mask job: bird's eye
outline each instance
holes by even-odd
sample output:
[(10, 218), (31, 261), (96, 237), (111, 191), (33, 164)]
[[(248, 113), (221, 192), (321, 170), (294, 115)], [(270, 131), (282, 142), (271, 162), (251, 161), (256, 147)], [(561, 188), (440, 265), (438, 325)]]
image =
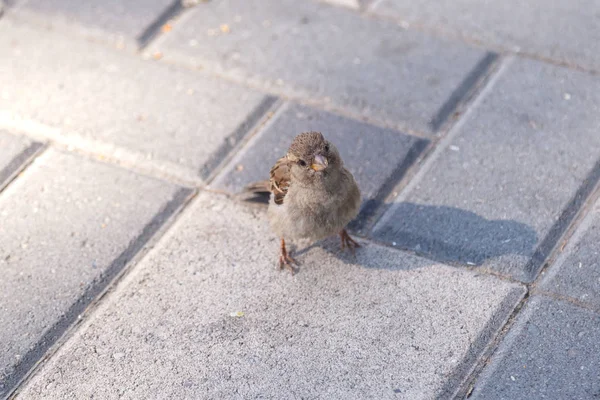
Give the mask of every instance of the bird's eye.
[(305, 167), (307, 165), (305, 161), (303, 160), (299, 160), (298, 163), (300, 166)]
[(325, 147), (325, 152), (329, 152), (329, 144), (326, 144)]

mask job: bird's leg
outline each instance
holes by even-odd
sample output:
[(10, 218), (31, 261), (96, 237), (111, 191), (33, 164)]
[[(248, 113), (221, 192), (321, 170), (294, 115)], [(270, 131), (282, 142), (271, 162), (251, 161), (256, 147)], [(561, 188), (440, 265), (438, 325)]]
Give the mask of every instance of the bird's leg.
[(354, 256), (355, 253), (355, 249), (359, 247), (360, 247), (359, 243), (352, 239), (345, 229), (344, 229), (339, 233), (341, 240), (341, 246), (342, 250), (348, 247), (351, 251)]
[(281, 241), (281, 245), (280, 249), (281, 249), (279, 260), (279, 268), (282, 269), (285, 265), (291, 272), (293, 276), (294, 272), (295, 272), (293, 266), (290, 264), (297, 264), (297, 262), (288, 254), (285, 243), (285, 241), (282, 237)]

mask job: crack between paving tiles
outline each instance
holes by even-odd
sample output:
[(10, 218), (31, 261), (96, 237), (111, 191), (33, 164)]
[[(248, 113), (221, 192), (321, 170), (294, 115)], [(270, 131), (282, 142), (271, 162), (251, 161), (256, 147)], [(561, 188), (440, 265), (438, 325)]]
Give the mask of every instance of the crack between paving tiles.
[[(505, 333), (511, 328), (512, 324), (529, 297), (529, 287), (511, 277), (504, 276), (479, 268), (460, 265), (452, 265), (455, 267), (493, 276), (504, 281), (516, 283), (525, 288), (525, 293), (520, 301), (512, 305), (512, 312), (502, 321), (490, 321), (476, 341), (484, 342), (468, 358), (468, 362), (462, 361), (446, 384), (442, 388), (438, 399), (449, 395), (458, 399), (461, 394), (465, 396), (476, 380), (504, 337)], [(492, 86), (495, 80), (502, 75), (502, 66), (508, 65), (510, 60), (503, 62), (503, 57), (497, 56), (482, 61), (485, 71), (476, 81), (473, 88), (459, 106), (466, 112), (458, 118), (449, 121), (442, 135), (433, 141), (425, 152), (420, 166), (415, 166), (416, 172), (411, 174), (413, 178), (418, 175), (421, 170), (426, 167), (428, 160), (435, 155), (435, 151), (444, 141), (448, 142), (451, 138), (451, 132), (459, 127), (462, 122), (467, 118), (470, 111), (477, 107), (478, 102), (485, 96), (486, 89)], [(396, 188), (397, 194), (406, 189), (406, 182), (402, 182)], [(390, 247), (398, 251), (398, 247), (393, 247), (388, 243), (381, 243), (387, 247)], [(486, 333), (490, 336), (486, 341), (483, 337)], [(427, 255), (417, 255), (430, 259)], [(504, 299), (502, 304), (510, 300)], [(377, 221), (373, 221), (371, 228)], [(416, 254), (413, 250), (407, 251)]]
[(173, 222), (174, 217), (182, 212), (196, 193), (194, 189), (180, 188), (173, 196), (154, 216), (144, 227), (139, 235), (114, 259), (106, 270), (90, 284), (64, 314), (53, 324), (21, 359), (18, 363), (2, 382), (3, 387), (0, 391), (0, 398), (5, 399), (12, 398), (27, 379), (32, 376), (41, 364), (55, 353), (64, 342), (66, 337), (83, 320), (83, 315), (87, 314), (90, 310), (124, 274), (128, 269), (145, 255), (150, 247), (162, 237), (166, 230)]
[(174, 2), (135, 39), (138, 45), (138, 50), (142, 51), (156, 38), (160, 36), (162, 27), (170, 21), (175, 19), (185, 11), (186, 7), (182, 4), (182, 0), (174, 0)]
[[(463, 122), (467, 119), (470, 112), (477, 107), (479, 103), (486, 95), (486, 91), (491, 89), (494, 85), (495, 81), (503, 74), (502, 70), (509, 65), (511, 59), (506, 59), (497, 55), (491, 59), (481, 60), (479, 64), (485, 63), (478, 68), (476, 67), (469, 76), (476, 75), (477, 79), (474, 79), (462, 100), (457, 103), (453, 113), (456, 117), (448, 120), (440, 134), (432, 139), (431, 143), (422, 152), (421, 159), (417, 161), (406, 175), (405, 179), (399, 180), (399, 183), (391, 190), (389, 195), (382, 201), (386, 204), (391, 204), (396, 199), (400, 197), (402, 193), (406, 191), (409, 186), (410, 182), (416, 182), (420, 174), (424, 174), (437, 155), (444, 147), (448, 146)], [(368, 225), (362, 229), (368, 228), (366, 232), (371, 233), (379, 221), (383, 218), (385, 211), (382, 206), (371, 218)], [(466, 77), (465, 82), (471, 80)], [(476, 71), (480, 73), (475, 74)]]
[[(492, 348), (489, 344), (496, 341), (500, 332), (503, 332), (508, 323), (514, 315), (514, 311), (521, 305), (526, 297), (528, 297), (528, 291), (525, 286), (519, 285), (525, 291), (521, 294), (519, 288), (515, 288), (500, 302), (487, 322), (476, 338), (472, 341), (466, 354), (461, 360), (446, 380), (435, 399), (440, 400), (457, 397), (457, 393), (461, 390), (463, 383), (467, 381), (474, 371), (484, 367), (476, 361), (483, 359), (487, 353), (491, 352)], [(506, 317), (502, 318), (505, 309), (512, 309), (513, 312)]]
[[(449, 101), (442, 108), (438, 114), (438, 118), (434, 119), (434, 123), (431, 124), (435, 126), (436, 130), (440, 128), (451, 114), (454, 110), (456, 105), (461, 102), (462, 96), (454, 96), (454, 92)], [(568, 208), (567, 208), (559, 220), (559, 222), (566, 213), (567, 222), (564, 222), (566, 228), (573, 220), (573, 214), (569, 218), (570, 212)], [(558, 238), (565, 232), (565, 228), (559, 231)], [(487, 68), (495, 61), (493, 60), (489, 60)], [(488, 53), (482, 62), (486, 61), (485, 59), (492, 53)], [(552, 250), (553, 246), (548, 249), (548, 255)], [(545, 243), (549, 236), (547, 236), (543, 243)], [(543, 251), (543, 246), (541, 246), (537, 249), (542, 249)], [(479, 74), (475, 80), (479, 79), (480, 75)], [(575, 209), (575, 214), (577, 213), (577, 209)], [(466, 93), (460, 92), (461, 95)], [(464, 86), (468, 89), (468, 88), (467, 85)], [(495, 56), (497, 59), (497, 55), (492, 55)], [(402, 178), (398, 179), (399, 182)], [(576, 200), (577, 196), (573, 199)]]
[(15, 156), (3, 170), (0, 170), (0, 193), (9, 186), (11, 182), (15, 180), (21, 172), (25, 170), (34, 160), (38, 156), (47, 148), (47, 144), (39, 142), (34, 142)]
[(433, 132), (438, 132), (451, 116), (456, 114), (460, 105), (469, 98), (469, 94), (477, 88), (479, 82), (488, 75), (500, 58), (497, 53), (487, 52), (484, 56), (467, 75), (457, 88), (452, 93), (448, 99), (438, 111), (429, 124)]
[[(488, 350), (481, 358), (471, 374), (464, 379), (464, 384), (459, 387), (455, 393), (454, 399), (469, 398), (483, 370), (490, 362), (509, 331), (511, 330), (517, 318), (531, 296), (536, 295), (543, 295), (559, 301), (564, 301), (586, 310), (596, 313), (600, 313), (600, 309), (592, 307), (573, 298), (542, 290), (537, 289), (540, 280), (544, 278), (543, 272), (555, 261), (575, 232), (591, 211), (593, 205), (600, 196), (600, 160), (598, 160), (584, 182), (563, 211), (560, 217), (551, 229), (554, 233), (548, 234), (538, 249), (549, 251), (541, 261), (541, 266), (536, 273), (532, 282), (526, 285), (527, 293), (513, 312), (501, 332), (490, 345)], [(563, 242), (561, 246), (557, 246), (559, 242)]]
[(121, 147), (111, 147), (110, 143), (84, 139), (77, 130), (68, 135), (62, 134), (62, 130), (29, 120), (9, 120), (7, 124), (0, 114), (0, 129), (14, 131), (33, 140), (44, 142), (47, 148), (56, 148), (68, 152), (77, 154), (90, 160), (106, 162), (141, 175), (169, 182), (180, 186), (201, 188), (204, 184), (195, 170), (162, 160), (153, 160), (148, 163), (145, 154)]
[(269, 111), (273, 111), (281, 104), (276, 96), (266, 95), (250, 114), (246, 118), (229, 136), (225, 138), (217, 150), (213, 152), (209, 159), (201, 168), (199, 173), (202, 179), (208, 184), (217, 175), (219, 171), (233, 155), (234, 149), (239, 147), (240, 144), (245, 142), (244, 137), (249, 136), (263, 125), (264, 121), (269, 118)]
[[(245, 78), (241, 78), (223, 71), (219, 71), (201, 64), (193, 64), (176, 60), (161, 58), (158, 62), (178, 67), (198, 73), (208, 77), (231, 83), (241, 87), (254, 90), (263, 94), (277, 97), (285, 101), (292, 102), (307, 106), (336, 115), (382, 128), (395, 130), (408, 135), (429, 140), (433, 137), (432, 133), (428, 133), (411, 128), (404, 122), (392, 122), (386, 119), (363, 115), (345, 108), (333, 105), (327, 100), (323, 98), (304, 96), (265, 86), (260, 83), (254, 83), (249, 81)], [(145, 55), (151, 56), (146, 51)], [(148, 62), (157, 62), (153, 61), (148, 60)]]
[(600, 307), (596, 307), (572, 297), (555, 293), (547, 290), (532, 289), (532, 295), (544, 296), (552, 299), (557, 300), (568, 303), (583, 309), (594, 313), (600, 315)]
[[(568, 212), (567, 212), (569, 207), (567, 207), (557, 222), (561, 221), (561, 220), (564, 214), (568, 221), (562, 223), (566, 224), (565, 225), (562, 230), (561, 229), (559, 233), (556, 234), (558, 235), (557, 242), (562, 236), (560, 235), (563, 235), (575, 218), (575, 216), (578, 212), (579, 209), (572, 210)], [(576, 208), (579, 203), (579, 207), (581, 207), (581, 204), (585, 203), (585, 199), (582, 200), (578, 203), (577, 200), (577, 195), (576, 195), (569, 204), (570, 206), (575, 200), (575, 204)], [(551, 248), (548, 249), (548, 254), (551, 253), (556, 243), (554, 243)], [(523, 300), (524, 303), (527, 300), (528, 296), (528, 294)], [(543, 243), (548, 239), (548, 236), (547, 236)], [(571, 214), (574, 210), (574, 214), (572, 216)], [(540, 244), (539, 250), (542, 246)], [(541, 262), (543, 263), (543, 259)], [(402, 178), (398, 179), (401, 180)], [(517, 308), (514, 309), (517, 310)], [(449, 115), (452, 113), (448, 114)], [(579, 195), (579, 190), (578, 193)], [(552, 233), (552, 228), (551, 231)], [(538, 268), (539, 270), (539, 265)]]
[(408, 151), (404, 158), (396, 167), (373, 198), (367, 200), (362, 207), (358, 217), (349, 224), (349, 229), (362, 235), (364, 230), (370, 230), (373, 221), (380, 213), (386, 210), (382, 210), (385, 200), (392, 194), (394, 190), (407, 174), (410, 169), (423, 154), (431, 142), (425, 139), (416, 138), (415, 141)]
[[(234, 199), (244, 198), (247, 193), (243, 190), (234, 192), (229, 189), (218, 188), (210, 185), (218, 186), (231, 170), (235, 163), (239, 163), (246, 152), (250, 150), (256, 142), (268, 130), (268, 126), (275, 121), (284, 113), (289, 109), (291, 103), (278, 98), (277, 100), (265, 114), (261, 120), (242, 138), (235, 148), (230, 151), (228, 155), (211, 175), (211, 177), (205, 189), (224, 194)], [(246, 202), (250, 199), (245, 198)]]
[[(590, 199), (595, 187), (599, 185), (600, 179), (600, 159), (594, 167), (565, 208), (557, 221), (550, 230), (549, 233), (535, 251), (526, 268), (529, 268), (532, 274), (541, 269), (547, 264), (551, 254), (557, 243), (561, 239), (568, 239), (567, 234), (574, 224), (585, 205), (586, 201)], [(470, 96), (471, 104), (467, 106), (473, 108), (482, 93), (499, 70), (502, 63), (500, 58), (498, 62), (493, 62), (488, 69), (488, 75), (477, 85), (480, 90)], [(439, 146), (441, 141), (449, 139), (446, 135), (436, 140), (431, 144), (430, 148), (423, 156), (419, 170), (423, 169), (434, 152)], [(457, 119), (453, 125), (445, 131), (450, 133), (465, 117)], [(492, 274), (503, 279), (523, 283), (529, 283), (527, 282), (517, 281), (510, 277), (499, 274)], [(414, 253), (424, 258), (432, 259), (427, 253)], [(450, 263), (451, 266), (470, 268), (460, 263)], [(396, 187), (395, 192), (400, 193), (406, 187)], [(370, 228), (372, 229), (378, 221), (372, 221)], [(479, 266), (476, 270), (482, 270)], [(410, 251), (412, 249), (401, 249)], [(449, 263), (446, 259), (444, 262)], [(492, 64), (496, 64), (495, 68)], [(419, 173), (418, 170), (415, 175)], [(441, 261), (433, 259), (435, 261)]]
[(530, 297), (535, 296), (544, 296), (556, 300), (566, 302), (583, 309), (600, 315), (600, 309), (596, 308), (591, 308), (587, 305), (580, 302), (575, 299), (565, 296), (558, 295), (554, 293), (545, 291), (539, 291), (531, 289), (531, 285), (526, 285), (527, 291), (524, 297), (514, 309), (510, 316), (498, 335), (494, 339), (475, 366), (471, 374), (465, 378), (462, 385), (458, 386), (452, 398), (457, 400), (462, 399), (469, 399), (477, 384), (477, 381), (483, 371), (490, 363), (494, 355), (500, 346), (504, 341), (509, 332), (511, 332), (515, 323), (521, 312), (528, 302)]
[[(454, 106), (461, 102), (461, 96), (456, 95), (453, 100), (452, 98), (441, 108), (437, 118), (436, 118), (432, 124), (437, 129), (439, 129), (453, 112), (455, 108)], [(567, 208), (559, 220), (567, 219), (562, 228), (558, 230), (558, 240), (564, 234), (566, 229), (574, 219), (573, 212), (577, 213), (577, 208), (578, 200), (577, 202), (577, 196), (573, 199), (576, 205), (575, 209)], [(483, 63), (485, 68), (489, 68), (496, 61), (490, 59), (492, 53), (488, 53), (480, 63)], [(514, 319), (519, 312), (521, 308), (528, 299), (528, 294), (523, 299), (520, 305), (517, 306), (510, 318)], [(546, 254), (546, 256), (551, 253), (554, 245), (547, 249), (546, 246), (539, 246), (537, 250), (546, 250), (545, 253), (539, 253), (536, 257), (540, 258), (540, 255)], [(547, 236), (543, 243), (543, 244), (547, 245), (547, 239), (551, 241)], [(502, 339), (502, 334), (498, 338), (498, 344)], [(510, 320), (505, 326), (510, 328)], [(498, 54), (493, 54), (494, 58), (498, 58)], [(303, 99), (305, 102), (311, 99)], [(494, 350), (490, 353), (490, 357), (493, 352)]]
[(500, 329), (498, 334), (488, 343), (473, 367), (471, 371), (455, 389), (451, 397), (456, 400), (469, 398), (474, 390), (477, 380), (481, 373), (490, 362), (492, 358), (499, 346), (504, 340), (509, 331), (511, 330), (517, 318), (521, 311), (525, 306), (529, 299), (531, 294), (526, 284), (525, 286), (526, 292), (522, 298), (517, 304)]
[(533, 283), (543, 266), (548, 263), (547, 261), (561, 239), (568, 233), (569, 229), (578, 218), (581, 212), (585, 211), (586, 205), (594, 192), (600, 181), (600, 160), (598, 160), (584, 181), (564, 209), (559, 217), (525, 266), (525, 272), (530, 278)]

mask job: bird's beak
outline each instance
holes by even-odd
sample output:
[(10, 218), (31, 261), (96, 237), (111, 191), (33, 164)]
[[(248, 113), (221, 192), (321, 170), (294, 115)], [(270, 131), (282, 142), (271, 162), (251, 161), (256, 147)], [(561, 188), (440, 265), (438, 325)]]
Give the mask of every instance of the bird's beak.
[(328, 162), (326, 158), (321, 155), (316, 155), (312, 164), (311, 167), (314, 171), (320, 171), (324, 169), (328, 166)]

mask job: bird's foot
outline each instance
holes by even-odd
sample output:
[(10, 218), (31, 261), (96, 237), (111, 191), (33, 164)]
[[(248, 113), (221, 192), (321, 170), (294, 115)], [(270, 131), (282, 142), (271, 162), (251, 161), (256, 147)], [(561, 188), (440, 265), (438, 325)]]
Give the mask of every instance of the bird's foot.
[(289, 269), (292, 275), (294, 275), (295, 271), (295, 270), (292, 264), (294, 264), (298, 265), (298, 264), (288, 253), (286, 248), (284, 239), (281, 239), (281, 250), (279, 258), (279, 268), (280, 270), (284, 268), (284, 266)]
[(350, 249), (353, 255), (355, 255), (355, 249), (361, 246), (360, 245), (360, 244), (353, 239), (351, 237), (344, 228), (339, 234), (341, 239), (341, 247), (343, 251), (346, 247)]

